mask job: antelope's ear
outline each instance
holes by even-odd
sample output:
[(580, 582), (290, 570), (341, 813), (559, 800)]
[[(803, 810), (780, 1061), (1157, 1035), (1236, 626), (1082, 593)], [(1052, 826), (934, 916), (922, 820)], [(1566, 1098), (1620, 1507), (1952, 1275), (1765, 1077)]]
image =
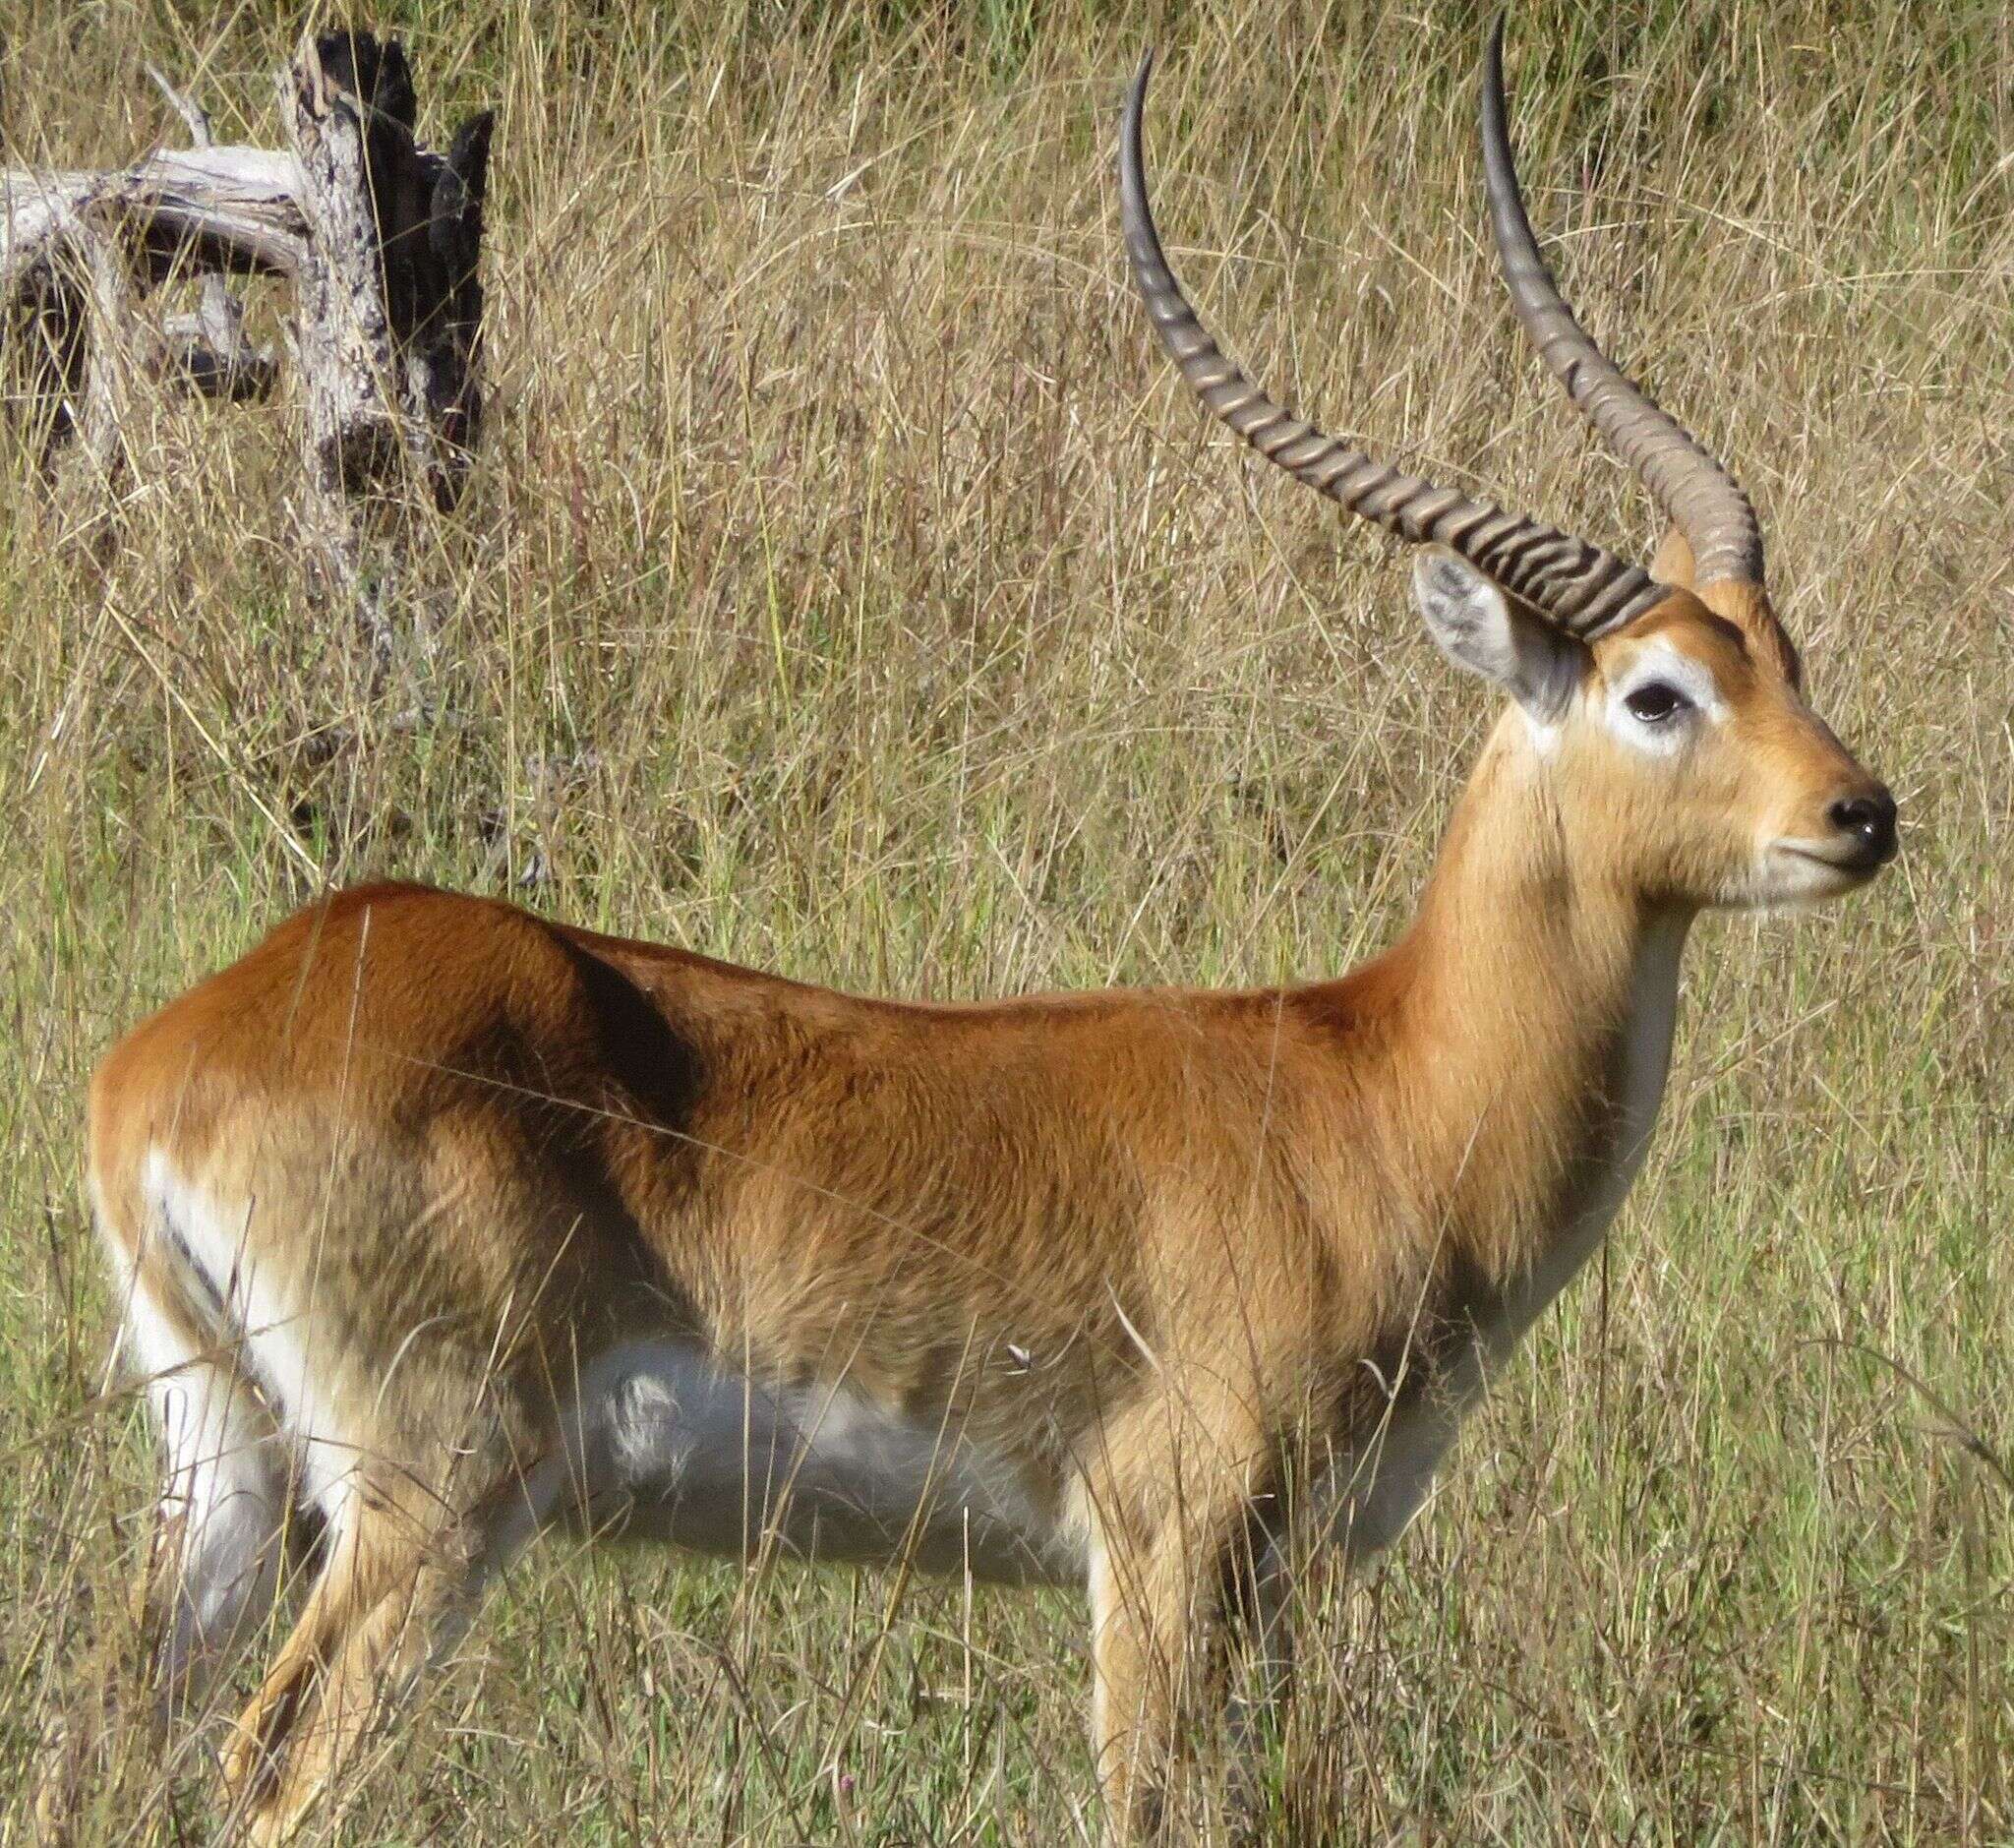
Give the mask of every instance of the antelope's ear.
[(1452, 552), (1433, 546), (1418, 553), (1413, 569), (1414, 597), (1434, 640), (1452, 661), (1508, 692), (1533, 719), (1550, 724), (1561, 717), (1591, 664), (1587, 646), (1507, 596), (1494, 581)]

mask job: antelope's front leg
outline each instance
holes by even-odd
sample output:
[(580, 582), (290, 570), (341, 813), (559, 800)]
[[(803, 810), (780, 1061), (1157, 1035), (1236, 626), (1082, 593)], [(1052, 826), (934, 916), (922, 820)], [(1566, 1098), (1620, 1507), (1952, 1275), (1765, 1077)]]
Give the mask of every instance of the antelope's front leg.
[[(1093, 1742), (1112, 1840), (1129, 1843), (1159, 1840), (1207, 1796), (1215, 1779), (1198, 1777), (1199, 1747), (1220, 1740), (1229, 1758), (1219, 1784), (1231, 1840), (1249, 1839), (1261, 1798), (1256, 1768), (1264, 1722), (1285, 1693), (1290, 1665), (1286, 1577), (1281, 1550), (1248, 1505), (1233, 1504), (1215, 1523), (1215, 1543), (1205, 1547), (1167, 1534), (1144, 1548), (1095, 1543), (1091, 1571), (1094, 1675)], [(1252, 1649), (1252, 1686), (1233, 1692), (1240, 1639)]]
[(1094, 1677), (1093, 1742), (1111, 1840), (1128, 1843), (1157, 1841), (1205, 1795), (1198, 1750), (1218, 1741), (1229, 1718), (1229, 1746), (1242, 1753), (1252, 1744), (1250, 1715), (1230, 1706), (1233, 1636), (1249, 1631), (1268, 1655), (1283, 1645), (1280, 1554), (1272, 1539), (1272, 1498), (1258, 1491), (1271, 1474), (1248, 1426), (1232, 1441), (1220, 1426), (1204, 1436), (1183, 1420), (1160, 1435), (1156, 1468), (1129, 1494), (1122, 1482), (1110, 1479), (1096, 1497), (1090, 1564)]

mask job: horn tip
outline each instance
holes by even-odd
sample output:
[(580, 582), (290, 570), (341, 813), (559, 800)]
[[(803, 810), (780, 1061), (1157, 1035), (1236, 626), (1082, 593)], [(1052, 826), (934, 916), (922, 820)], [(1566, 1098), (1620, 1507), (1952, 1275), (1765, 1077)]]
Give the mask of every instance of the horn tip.
[(1128, 89), (1120, 126), (1118, 157), (1122, 223), (1130, 242), (1138, 232), (1151, 240), (1153, 232), (1146, 197), (1143, 127), (1146, 94), (1155, 55), (1151, 46), (1144, 51)]
[(1503, 43), (1509, 10), (1498, 11), (1485, 38), (1479, 98), (1479, 124), (1486, 179), (1497, 180), (1496, 168), (1510, 165), (1503, 65)]

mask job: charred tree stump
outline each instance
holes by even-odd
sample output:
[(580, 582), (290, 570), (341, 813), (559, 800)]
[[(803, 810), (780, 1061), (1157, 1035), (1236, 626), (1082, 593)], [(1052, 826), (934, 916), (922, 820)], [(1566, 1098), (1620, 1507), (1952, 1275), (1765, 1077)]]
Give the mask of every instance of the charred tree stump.
[[(359, 615), (381, 649), (388, 645), (382, 596), (404, 549), (394, 524), (419, 502), (445, 513), (460, 500), (483, 416), (481, 249), (492, 111), (464, 123), (444, 154), (417, 143), (417, 97), (403, 48), (363, 31), (339, 31), (308, 40), (277, 81), (287, 150), (214, 146), (206, 114), (157, 73), (150, 73), (191, 136), (189, 150), (159, 151), (116, 173), (0, 171), (0, 343), (30, 424), (30, 449), (46, 474), (73, 438), (100, 472), (122, 467), (121, 414), (142, 378), (228, 403), (267, 399), (281, 373), (274, 354), (251, 341), (231, 279), (273, 278), (293, 290), (290, 341), (302, 417), (305, 525), (321, 582), (359, 601)], [(198, 311), (148, 321), (142, 302), (164, 279), (193, 276), (202, 284)]]
[(447, 511), (459, 495), (483, 411), (479, 372), (483, 298), (478, 269), (492, 115), (484, 113), (462, 128), (445, 157), (419, 149), (414, 138), (416, 98), (403, 49), (357, 33), (325, 35), (305, 48), (286, 87), (287, 130), (303, 182), (302, 203), (309, 228), (307, 259), (299, 280), (299, 338), (306, 390), (308, 439), (316, 472), (332, 489), (362, 487), (410, 466)]

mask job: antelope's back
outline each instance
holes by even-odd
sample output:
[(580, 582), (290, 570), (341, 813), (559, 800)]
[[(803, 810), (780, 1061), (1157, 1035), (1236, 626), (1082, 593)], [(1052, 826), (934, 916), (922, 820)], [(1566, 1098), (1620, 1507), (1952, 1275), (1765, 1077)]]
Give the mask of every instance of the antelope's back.
[[(91, 1092), (92, 1185), (111, 1238), (141, 1253), (152, 1195), (178, 1188), (238, 1244), (207, 1265), (209, 1279), (250, 1261), (294, 1302), (325, 1308), (357, 1352), (382, 1363), (421, 1327), (468, 1366), (569, 1375), (584, 1355), (634, 1333), (685, 1332), (725, 1354), (794, 1375), (832, 1372), (891, 1403), (923, 1403), (960, 1379), (1008, 1425), (1079, 1424), (1139, 1361), (1138, 1337), (1172, 1341), (1167, 1304), (1223, 1302), (1226, 1228), (1295, 1193), (1296, 1178), (1254, 1167), (1265, 1117), (1279, 1131), (1296, 1090), (1278, 1011), (1260, 997), (1133, 991), (949, 1008), (863, 1001), (670, 949), (549, 924), (510, 906), (408, 886), (368, 886), (314, 907), (129, 1035), (104, 1060)], [(1291, 1302), (1297, 1270), (1274, 1217), (1264, 1276), (1243, 1284)], [(1030, 1368), (1006, 1356), (1071, 1356), (1069, 1364)]]

